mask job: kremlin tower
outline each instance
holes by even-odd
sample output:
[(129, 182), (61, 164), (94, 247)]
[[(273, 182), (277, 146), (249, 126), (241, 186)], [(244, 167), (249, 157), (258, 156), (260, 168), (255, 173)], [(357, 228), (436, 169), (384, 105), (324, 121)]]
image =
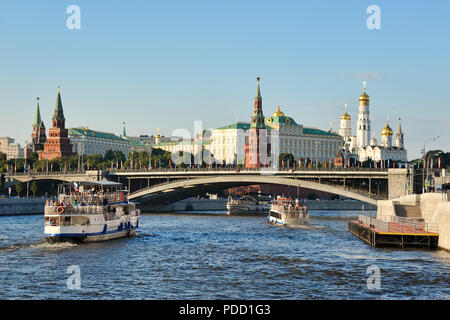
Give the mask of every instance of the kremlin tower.
[(404, 146), (404, 135), (402, 131), (400, 121), (401, 119), (399, 118), (398, 130), (396, 135), (395, 146), (399, 148), (403, 148)]
[(54, 114), (52, 120), (52, 128), (49, 128), (49, 134), (43, 150), (39, 153), (39, 160), (46, 159), (50, 160), (55, 158), (64, 157), (70, 157), (76, 154), (73, 151), (73, 147), (68, 137), (68, 129), (65, 128), (65, 118), (63, 112), (63, 110), (60, 93), (60, 88), (58, 85), (58, 91), (55, 109)]
[(32, 152), (36, 152), (40, 151), (44, 149), (44, 144), (46, 141), (46, 131), (45, 126), (41, 118), (39, 104), (39, 97), (37, 97), (37, 103), (36, 108), (35, 119), (32, 128), (32, 134), (31, 138)]
[(249, 132), (248, 142), (245, 146), (245, 152), (246, 156), (245, 163), (245, 168), (258, 168), (265, 165), (268, 165), (268, 157), (270, 144), (267, 143), (267, 130), (265, 125), (265, 121), (262, 108), (262, 99), (260, 89), (260, 79), (258, 76), (257, 81), (257, 86), (256, 95), (254, 101), (254, 110), (251, 118), (251, 122)]

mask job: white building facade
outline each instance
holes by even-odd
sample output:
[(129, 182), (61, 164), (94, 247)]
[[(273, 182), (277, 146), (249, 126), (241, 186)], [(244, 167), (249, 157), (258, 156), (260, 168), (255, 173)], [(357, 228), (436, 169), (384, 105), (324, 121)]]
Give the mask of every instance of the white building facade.
[(393, 136), (393, 130), (389, 127), (388, 120), (381, 133), (381, 144), (379, 145), (375, 135), (369, 140), (371, 129), (369, 106), (370, 98), (366, 93), (366, 82), (364, 82), (364, 89), (362, 94), (359, 99), (358, 119), (356, 125), (356, 136), (352, 136), (351, 123), (351, 118), (347, 111), (347, 106), (344, 114), (341, 116), (341, 120), (339, 133), (344, 142), (344, 151), (345, 157), (356, 157), (358, 161), (363, 162), (368, 160), (377, 162), (382, 161), (389, 160), (403, 164), (407, 162), (407, 151), (404, 144), (404, 134), (401, 128), (400, 119), (399, 120), (399, 125), (394, 144), (392, 140)]
[[(267, 143), (271, 143), (271, 154), (277, 153), (280, 154), (284, 153), (292, 155), (296, 161), (303, 159), (308, 159), (321, 162), (327, 162), (334, 159), (337, 152), (342, 146), (342, 138), (336, 133), (313, 128), (308, 128), (296, 123), (294, 119), (284, 115), (279, 106), (276, 111), (269, 117), (265, 118), (266, 131), (262, 130), (263, 133), (266, 132)], [(211, 130), (211, 141), (209, 149), (214, 158), (220, 163), (224, 161), (227, 164), (244, 164), (245, 160), (245, 145), (249, 135), (250, 123), (238, 122), (233, 124), (219, 128)]]
[(73, 152), (80, 154), (101, 154), (104, 156), (107, 151), (110, 150), (114, 151), (118, 150), (122, 152), (127, 156), (130, 151), (130, 142), (123, 138), (110, 133), (101, 132), (92, 130), (86, 127), (69, 128), (69, 138), (73, 146)]

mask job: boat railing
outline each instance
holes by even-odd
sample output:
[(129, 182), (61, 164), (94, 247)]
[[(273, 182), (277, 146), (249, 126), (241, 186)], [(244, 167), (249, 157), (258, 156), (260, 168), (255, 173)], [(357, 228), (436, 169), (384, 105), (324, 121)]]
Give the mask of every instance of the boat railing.
[(46, 206), (45, 211), (45, 215), (80, 215), (99, 214), (103, 214), (105, 211), (103, 206), (99, 205), (81, 205), (73, 206), (62, 205), (58, 206)]
[(118, 202), (127, 201), (127, 195), (123, 192), (106, 192), (98, 193), (82, 192), (84, 193), (63, 194), (59, 195), (57, 203), (55, 202), (50, 202), (46, 205), (52, 205), (57, 206), (62, 203), (68, 205), (72, 206), (83, 205), (93, 205), (110, 203), (114, 203)]

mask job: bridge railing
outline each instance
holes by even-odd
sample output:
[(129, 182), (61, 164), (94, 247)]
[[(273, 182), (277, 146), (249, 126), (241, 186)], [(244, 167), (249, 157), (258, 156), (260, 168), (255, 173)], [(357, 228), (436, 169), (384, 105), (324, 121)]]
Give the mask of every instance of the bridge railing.
[[(105, 173), (141, 173), (156, 172), (160, 173), (179, 172), (232, 172), (236, 173), (257, 172), (263, 172), (267, 169), (269, 172), (271, 168), (247, 168), (227, 167), (217, 167), (219, 168), (211, 167), (212, 168), (204, 167), (202, 168), (173, 168), (129, 169), (107, 169), (102, 171)], [(349, 168), (283, 168), (273, 169), (278, 173), (312, 172), (387, 172), (388, 169), (383, 168), (367, 168), (351, 167)], [(44, 176), (48, 175), (51, 176), (64, 174), (69, 175), (86, 174), (86, 170), (61, 170), (63, 171), (35, 172), (32, 171), (28, 172), (8, 172), (3, 174), (6, 176), (26, 176), (30, 175), (35, 176)]]
[[(234, 167), (216, 168), (211, 168), (205, 167), (203, 168), (161, 168), (141, 169), (118, 169), (108, 170), (105, 172), (116, 173), (134, 173), (157, 172), (232, 172), (237, 173), (254, 172), (258, 172), (271, 171), (270, 168), (238, 168)], [(272, 170), (280, 173), (307, 172), (331, 172), (329, 171), (336, 172), (387, 172), (389, 169), (381, 168), (366, 168), (353, 167), (349, 168), (280, 168)]]
[(27, 175), (34, 176), (43, 176), (50, 175), (48, 176), (63, 175), (67, 175), (86, 174), (86, 170), (80, 171), (82, 170), (78, 171), (59, 171), (39, 172), (32, 172), (34, 171), (26, 172), (15, 172), (17, 173), (12, 172), (4, 173), (4, 175), (8, 177), (11, 176), (29, 176)]

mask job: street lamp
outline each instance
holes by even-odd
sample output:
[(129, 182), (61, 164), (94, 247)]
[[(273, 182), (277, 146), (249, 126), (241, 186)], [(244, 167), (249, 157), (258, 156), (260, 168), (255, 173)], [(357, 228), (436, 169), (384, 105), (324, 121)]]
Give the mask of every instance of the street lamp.
[(149, 140), (147, 143), (149, 149), (149, 153), (148, 155), (149, 159), (148, 166), (148, 170), (152, 169), (151, 168), (151, 148)]
[[(429, 141), (430, 142), (437, 140), (440, 136), (436, 136), (429, 139), (424, 142), (423, 152), (424, 162), (423, 162), (426, 167), (426, 175), (428, 179), (428, 166), (426, 162), (426, 145)], [(425, 193), (425, 168), (423, 171), (423, 193)]]

